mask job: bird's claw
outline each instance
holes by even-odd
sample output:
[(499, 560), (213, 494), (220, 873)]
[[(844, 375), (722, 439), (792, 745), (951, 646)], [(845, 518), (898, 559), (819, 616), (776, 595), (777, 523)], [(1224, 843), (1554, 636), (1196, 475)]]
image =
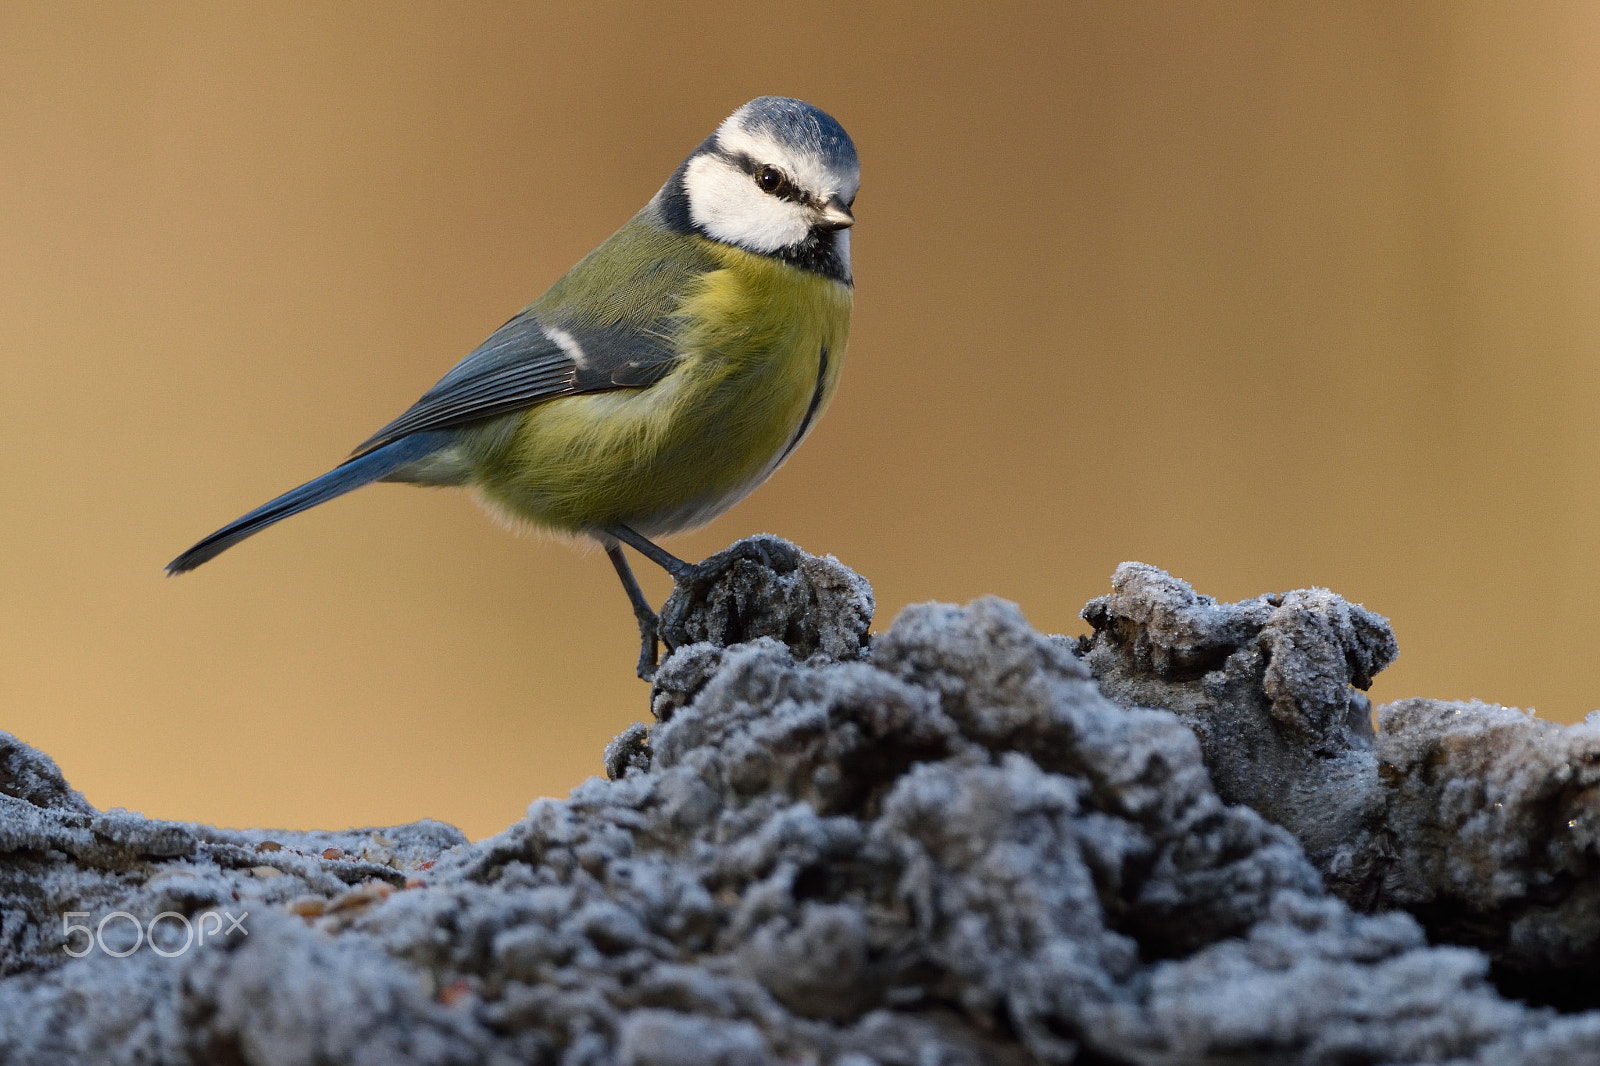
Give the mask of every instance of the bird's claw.
[(793, 562), (786, 567), (780, 567), (764, 538), (747, 538), (698, 563), (685, 563), (671, 574), (676, 585), (688, 588), (704, 585), (725, 573), (738, 561), (750, 561), (768, 569), (792, 569)]
[[(678, 602), (671, 613), (681, 615), (687, 603), (703, 595), (708, 587), (727, 573), (738, 562), (747, 561), (775, 571), (791, 571), (799, 561), (790, 548), (786, 550), (783, 542), (760, 537), (746, 539), (698, 563), (691, 563), (666, 556), (666, 560), (657, 559), (687, 599)], [(642, 680), (652, 681), (656, 675), (662, 644), (670, 655), (675, 646), (662, 635), (660, 616), (647, 606), (635, 588), (633, 594), (641, 641), (637, 673)]]

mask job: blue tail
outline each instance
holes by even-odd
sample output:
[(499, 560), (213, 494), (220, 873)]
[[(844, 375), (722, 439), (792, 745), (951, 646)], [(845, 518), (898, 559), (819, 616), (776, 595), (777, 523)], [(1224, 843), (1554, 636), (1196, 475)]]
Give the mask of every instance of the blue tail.
[(205, 538), (173, 560), (166, 568), (169, 575), (186, 572), (208, 561), (235, 544), (277, 522), (377, 480), (440, 449), (452, 438), (451, 432), (434, 432), (407, 436), (344, 463), (325, 474), (272, 500)]

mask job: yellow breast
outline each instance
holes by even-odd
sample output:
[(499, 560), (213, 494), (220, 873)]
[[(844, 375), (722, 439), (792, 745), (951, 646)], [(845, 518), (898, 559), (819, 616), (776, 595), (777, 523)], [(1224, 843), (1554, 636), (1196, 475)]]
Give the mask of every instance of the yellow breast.
[(510, 518), (576, 534), (623, 522), (648, 536), (676, 532), (708, 522), (766, 479), (812, 426), (831, 398), (845, 354), (851, 304), (851, 290), (843, 284), (729, 246), (705, 242), (722, 266), (695, 278), (680, 301), (676, 345), (685, 358), (673, 372), (649, 387), (554, 399), (534, 407), (500, 430), (486, 433), (473, 465), (484, 502)]

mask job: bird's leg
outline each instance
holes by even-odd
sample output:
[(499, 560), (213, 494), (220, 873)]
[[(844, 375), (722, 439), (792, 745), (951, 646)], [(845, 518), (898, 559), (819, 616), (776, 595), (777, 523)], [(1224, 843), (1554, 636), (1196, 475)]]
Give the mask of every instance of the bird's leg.
[[(640, 628), (641, 650), (637, 673), (642, 680), (653, 680), (657, 663), (659, 638), (658, 617), (645, 598), (619, 544), (609, 544), (606, 550), (627, 592)], [(651, 561), (662, 567), (679, 584), (697, 574), (698, 567), (676, 557), (629, 527), (617, 523), (602, 530), (606, 535), (634, 548)]]
[(801, 564), (802, 553), (786, 542), (767, 535), (746, 538), (700, 563), (689, 563), (669, 553), (632, 528), (617, 523), (600, 531), (613, 541), (605, 547), (627, 591), (640, 627), (642, 646), (638, 672), (642, 679), (653, 680), (657, 659), (658, 643), (666, 643), (669, 654), (675, 648), (660, 630), (660, 620), (647, 603), (618, 543), (626, 543), (667, 571), (689, 602), (702, 600), (710, 591), (710, 587), (740, 562), (748, 561), (779, 574), (790, 573)]
[(639, 627), (641, 647), (637, 670), (639, 678), (648, 681), (652, 680), (656, 671), (658, 652), (658, 617), (646, 599), (619, 545), (614, 544), (606, 546), (606, 551), (622, 583), (631, 603)]
[[(663, 568), (679, 586), (693, 586), (697, 583), (713, 580), (738, 560), (748, 560), (771, 569), (792, 570), (798, 562), (793, 548), (774, 538), (763, 536), (746, 538), (700, 563), (690, 563), (671, 554), (631, 528), (620, 524), (604, 528), (605, 534), (634, 548), (647, 558)], [(773, 553), (779, 549), (784, 562)]]
[(662, 567), (677, 583), (695, 574), (696, 566), (680, 559), (656, 545), (647, 538), (625, 525), (618, 524), (605, 528), (604, 533), (634, 548), (651, 561)]
[[(604, 535), (632, 547), (665, 570), (679, 587), (688, 590), (692, 597), (701, 583), (713, 581), (737, 561), (747, 559), (770, 569), (791, 570), (799, 563), (793, 548), (771, 538), (748, 538), (702, 563), (690, 563), (671, 554), (628, 526), (617, 524), (603, 528)], [(653, 680), (661, 637), (658, 617), (646, 601), (619, 545), (612, 542), (606, 549), (632, 603), (641, 632), (641, 651), (638, 673), (643, 680)], [(774, 556), (776, 548), (783, 548), (782, 559)]]

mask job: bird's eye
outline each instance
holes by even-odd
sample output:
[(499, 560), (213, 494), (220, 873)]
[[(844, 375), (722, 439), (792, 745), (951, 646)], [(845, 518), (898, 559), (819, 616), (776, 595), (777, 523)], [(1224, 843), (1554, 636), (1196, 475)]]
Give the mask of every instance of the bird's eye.
[(765, 193), (775, 193), (785, 185), (785, 178), (781, 171), (775, 167), (768, 165), (761, 168), (756, 175), (756, 182)]

